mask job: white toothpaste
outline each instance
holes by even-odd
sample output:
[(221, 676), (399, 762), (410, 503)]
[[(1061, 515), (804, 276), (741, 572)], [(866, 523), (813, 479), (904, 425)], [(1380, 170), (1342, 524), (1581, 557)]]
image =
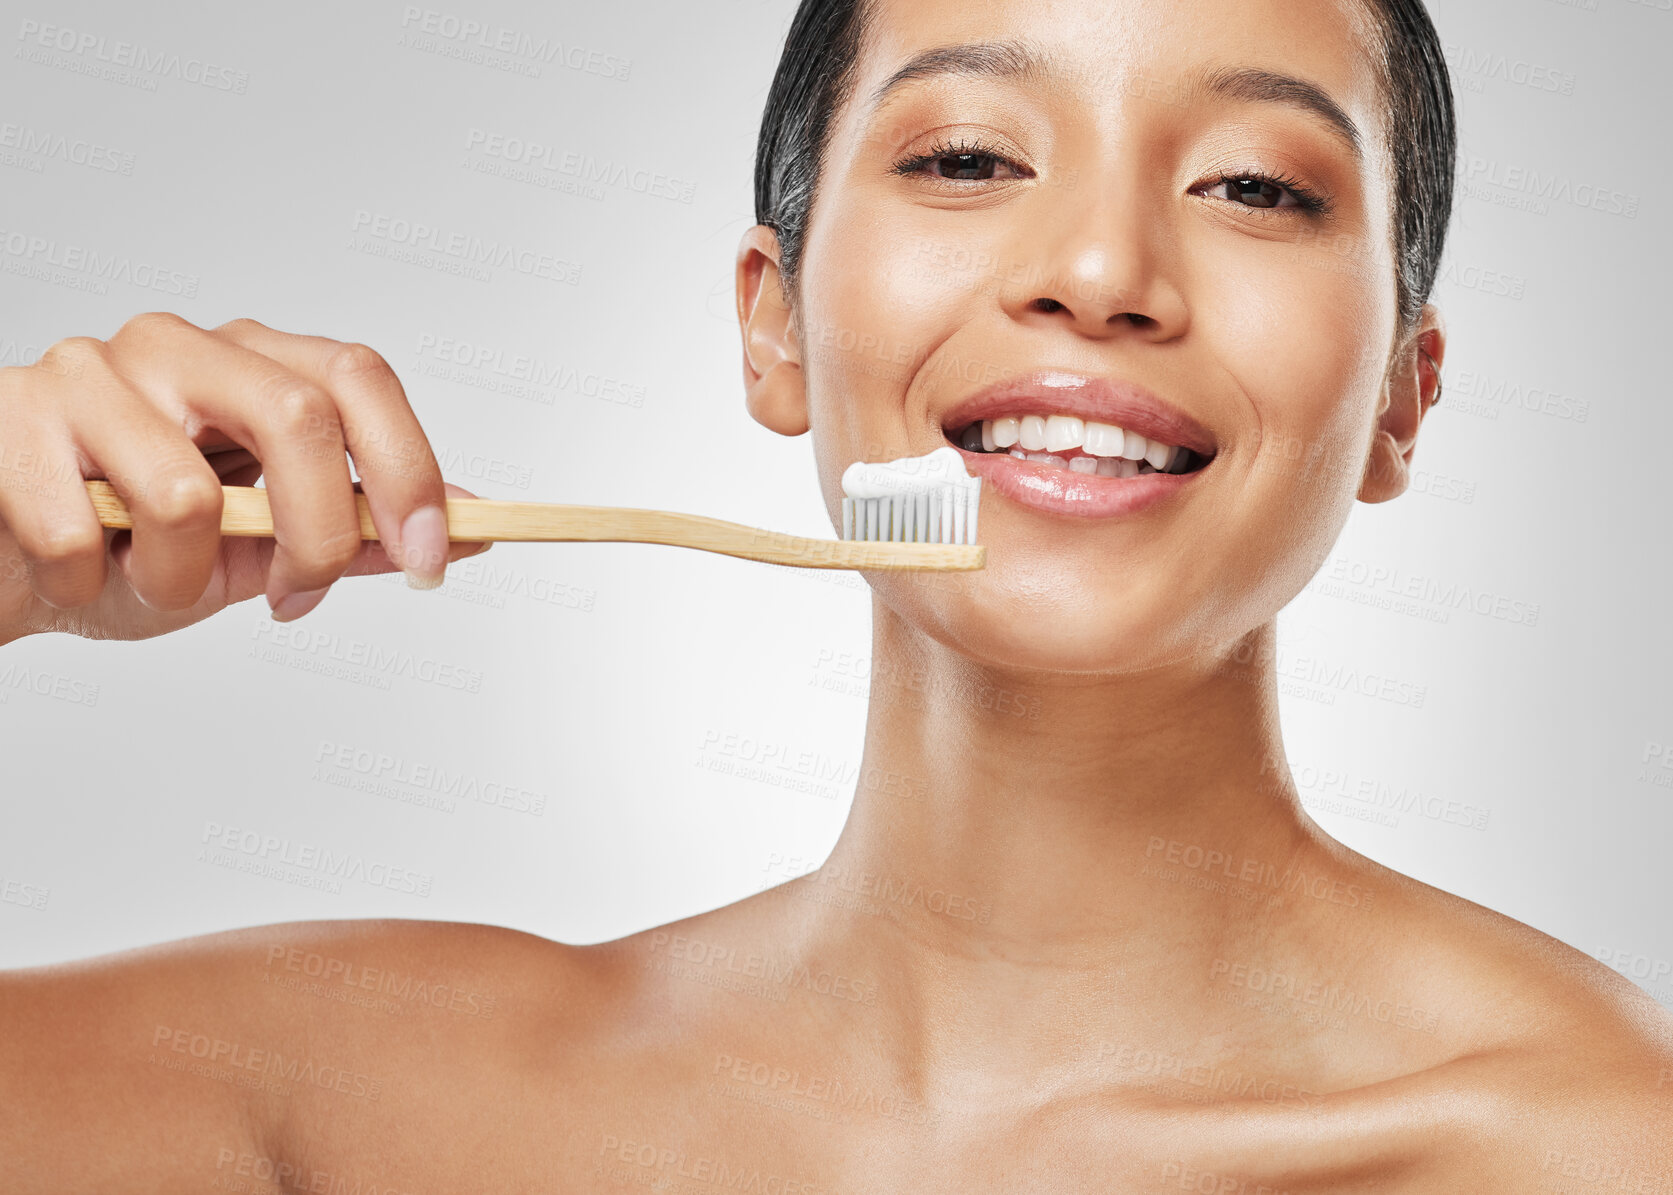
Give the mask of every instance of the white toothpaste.
[(976, 491), (980, 479), (969, 474), (958, 451), (950, 446), (944, 445), (923, 456), (902, 458), (886, 463), (853, 462), (841, 476), (844, 497), (866, 499), (938, 492), (942, 486), (962, 484), (967, 490)]

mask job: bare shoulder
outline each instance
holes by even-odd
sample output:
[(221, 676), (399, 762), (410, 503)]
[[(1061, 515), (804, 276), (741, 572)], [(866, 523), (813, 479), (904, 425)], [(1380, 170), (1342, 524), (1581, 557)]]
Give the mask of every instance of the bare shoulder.
[(1427, 1107), (1432, 1131), (1424, 1145), (1440, 1191), (1465, 1177), (1523, 1182), (1519, 1189), (1550, 1191), (1609, 1189), (1673, 1193), (1673, 1016), (1635, 984), (1597, 960), (1528, 924), (1345, 852), (1364, 865), (1367, 881), (1389, 896), (1379, 910), (1381, 958), (1373, 965), (1384, 983), (1415, 986), (1443, 1030), (1444, 1052), (1433, 1065), (1357, 1092), (1368, 1109), (1393, 1097), (1406, 1107)]
[(28, 1112), (0, 1125), (0, 1154), (24, 1189), (175, 1190), (219, 1182), (241, 1165), (257, 1167), (288, 1155), (292, 1140), (329, 1125), (334, 1135), (382, 1131), (400, 1108), (431, 1103), (457, 1108), (461, 1074), (481, 1073), (485, 1061), (515, 1057), (518, 1037), (564, 1023), (562, 994), (586, 988), (586, 951), (490, 926), (389, 920), (289, 923), (205, 935), (65, 963), (0, 972), (0, 1013), (8, 1042), (0, 1054), (0, 1101)]
[[(46, 1032), (32, 1040), (49, 1057), (95, 1039), (121, 1059), (134, 1049), (160, 1064), (169, 1054), (216, 1064), (224, 1062), (230, 1045), (305, 1040), (313, 1046), (378, 1051), (422, 1024), (422, 1037), (432, 1041), (457, 1033), (492, 1034), (487, 1027), (548, 1016), (555, 996), (586, 985), (587, 951), (498, 926), (390, 919), (282, 923), (207, 934), (46, 966), (0, 972), (0, 996), (10, 1017), (35, 1019)], [(62, 1029), (71, 1023), (81, 1027), (74, 1035)]]
[(220, 935), (205, 945), (222, 953), (221, 971), (243, 988), (259, 988), (273, 1022), (303, 1032), (313, 1047), (383, 1068), (385, 1090), (400, 1089), (403, 1104), (415, 1099), (450, 1107), (459, 1093), (458, 1076), (501, 1064), (513, 1068), (539, 1051), (558, 1055), (607, 1026), (613, 982), (598, 948), (566, 944), (517, 930), (484, 924), (401, 920), (286, 923)]
[[(515, 930), (480, 924), (387, 919), (281, 923), (213, 933), (52, 965), (3, 973), (15, 992), (52, 993), (57, 1000), (118, 1012), (113, 997), (120, 992), (124, 1008), (136, 1003), (200, 1016), (220, 1012), (247, 1023), (259, 1022), (277, 1029), (305, 1024), (312, 1033), (328, 1032), (336, 1010), (383, 1013), (388, 1021), (426, 1010), (487, 1022), (510, 1012), (528, 1013), (530, 998), (549, 995), (567, 980), (580, 983), (587, 973), (586, 951)], [(360, 1037), (377, 1020), (348, 1022)]]

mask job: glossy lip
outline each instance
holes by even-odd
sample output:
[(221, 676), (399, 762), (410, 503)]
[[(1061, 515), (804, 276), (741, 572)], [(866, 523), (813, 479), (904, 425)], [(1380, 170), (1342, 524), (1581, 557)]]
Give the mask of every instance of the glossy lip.
[[(1167, 404), (1139, 384), (1131, 381), (1093, 377), (1068, 370), (1046, 369), (1011, 378), (968, 397), (940, 413), (939, 424), (945, 437), (973, 422), (1029, 413), (1064, 414), (1112, 425), (1167, 444), (1186, 447), (1209, 459), (1216, 454), (1217, 444), (1212, 434), (1191, 416)], [(1190, 477), (1193, 473), (1164, 476)]]
[[(1044, 369), (1007, 379), (955, 403), (939, 415), (943, 434), (964, 459), (967, 469), (1009, 499), (1054, 514), (1100, 518), (1136, 514), (1179, 492), (1211, 465), (1219, 447), (1211, 432), (1189, 415), (1165, 403), (1137, 382), (1091, 376), (1064, 369)], [(953, 441), (953, 433), (976, 421), (1030, 413), (1065, 414), (1113, 425), (1163, 443), (1186, 447), (1208, 460), (1196, 470), (1185, 474), (1147, 473), (1133, 478), (1111, 478), (1077, 473), (1038, 462), (1017, 459), (1006, 452), (971, 452)]]
[(956, 446), (970, 472), (982, 478), (1004, 497), (1050, 513), (1089, 517), (1110, 517), (1137, 513), (1175, 494), (1208, 469), (1208, 465), (1186, 474), (1148, 473), (1130, 478), (1113, 478), (1077, 473), (1048, 464), (1018, 459), (1005, 452), (973, 452)]

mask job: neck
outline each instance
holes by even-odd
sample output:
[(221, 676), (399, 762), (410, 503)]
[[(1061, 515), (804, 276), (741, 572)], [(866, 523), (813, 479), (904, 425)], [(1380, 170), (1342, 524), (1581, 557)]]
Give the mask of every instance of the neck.
[[(1214, 662), (1193, 661), (1126, 676), (1004, 673), (979, 664), (920, 634), (879, 603), (874, 623), (871, 701), (860, 778), (850, 817), (823, 871), (935, 889), (990, 909), (984, 922), (963, 929), (1033, 944), (1043, 953), (1110, 943), (1112, 930), (1125, 923), (1132, 932), (1190, 915), (1179, 883), (1156, 879), (1156, 872), (1198, 870), (1223, 877), (1223, 867), (1199, 865), (1198, 852), (1283, 866), (1302, 842), (1312, 838), (1283, 754), (1274, 670), (1275, 627), (1268, 622)], [(1216, 899), (1205, 908), (1223, 916), (1227, 902)]]
[[(1320, 834), (1302, 812), (1282, 749), (1270, 622), (1215, 660), (1184, 662), (1128, 676), (994, 671), (924, 636), (876, 603), (871, 700), (860, 779), (850, 817), (828, 860), (810, 881), (847, 889), (854, 897), (819, 905), (809, 937), (886, 975), (897, 1001), (922, 1013), (952, 1016), (971, 1045), (984, 1038), (1019, 1046), (1014, 993), (1044, 984), (1058, 997), (1091, 1000), (1085, 1007), (1108, 1009), (1113, 974), (1131, 979), (1197, 976), (1197, 991), (1215, 958), (1243, 949), (1280, 906), (1295, 906), (1280, 877), (1318, 870)], [(1178, 996), (1179, 984), (1133, 982), (1122, 1003), (1157, 1008)], [(987, 1009), (984, 993), (1011, 992)]]

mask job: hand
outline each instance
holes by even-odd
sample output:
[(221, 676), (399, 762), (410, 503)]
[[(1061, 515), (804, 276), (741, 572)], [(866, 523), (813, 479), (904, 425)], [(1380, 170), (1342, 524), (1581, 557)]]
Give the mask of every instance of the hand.
[[(339, 577), (406, 569), (411, 584), (440, 585), (446, 562), (485, 551), (490, 544), (447, 543), (444, 498), (475, 496), (443, 481), (433, 452), (391, 367), (366, 345), (280, 332), (245, 318), (208, 331), (166, 312), (132, 318), (107, 341), (77, 336), (54, 344), (34, 365), (0, 369), (0, 642), (43, 631), (64, 631), (90, 638), (143, 639), (190, 625), (233, 603), (264, 593), (277, 618), (288, 621), (310, 611)], [(221, 537), (222, 485), (252, 485), (265, 471), (274, 537)], [(133, 531), (102, 528), (83, 482), (107, 478), (135, 516)], [(354, 496), (362, 485), (380, 541), (361, 540)], [(351, 456), (363, 482), (351, 481)]]

